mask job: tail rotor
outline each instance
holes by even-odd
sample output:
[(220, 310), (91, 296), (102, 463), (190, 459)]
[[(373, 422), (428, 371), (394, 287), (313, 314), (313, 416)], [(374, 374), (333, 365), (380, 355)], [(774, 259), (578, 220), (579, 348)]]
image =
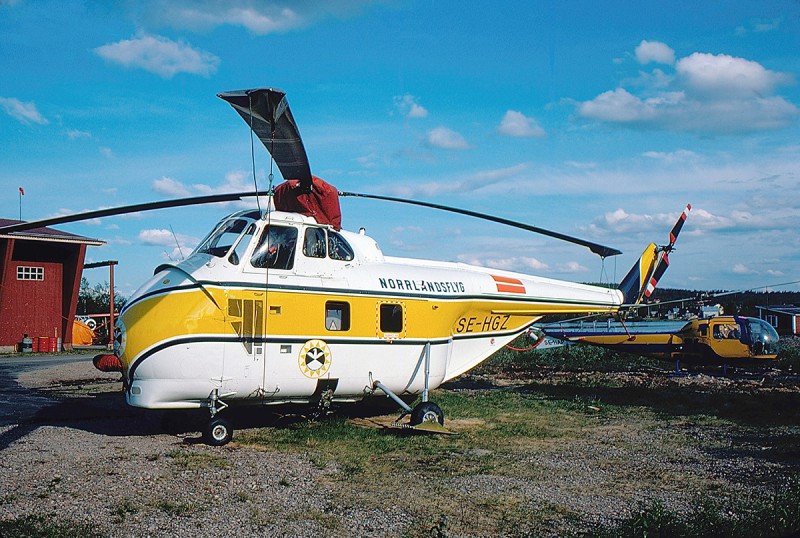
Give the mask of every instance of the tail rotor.
[(619, 289), (623, 292), (625, 303), (632, 305), (638, 304), (645, 298), (649, 298), (652, 294), (669, 265), (669, 259), (668, 254), (674, 250), (675, 243), (691, 208), (691, 203), (687, 205), (675, 224), (669, 234), (669, 244), (662, 246), (652, 244), (648, 245), (640, 258), (621, 282)]

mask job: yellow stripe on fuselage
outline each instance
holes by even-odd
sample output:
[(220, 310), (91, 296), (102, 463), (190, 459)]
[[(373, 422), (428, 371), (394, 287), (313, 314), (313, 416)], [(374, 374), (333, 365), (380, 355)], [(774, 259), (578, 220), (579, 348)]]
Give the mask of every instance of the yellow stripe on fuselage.
[[(181, 338), (235, 338), (243, 332), (242, 326), (249, 326), (248, 336), (263, 336), (305, 339), (312, 337), (331, 339), (340, 338), (370, 340), (392, 338), (431, 340), (521, 332), (542, 315), (577, 312), (604, 312), (610, 310), (610, 306), (564, 303), (499, 297), (495, 299), (467, 297), (443, 298), (417, 297), (406, 295), (327, 293), (323, 290), (293, 290), (214, 286), (206, 285), (204, 291), (197, 288), (167, 291), (141, 299), (128, 307), (121, 318), (126, 330), (125, 348), (121, 359), (125, 368), (145, 351), (165, 342)], [(399, 334), (383, 333), (380, 326), (380, 304), (402, 304), (404, 313), (403, 331)], [(325, 323), (326, 304), (330, 302), (348, 303), (350, 308), (350, 326), (348, 331), (328, 330)], [(260, 309), (261, 316), (256, 315), (248, 321), (243, 314), (247, 301), (251, 312)]]

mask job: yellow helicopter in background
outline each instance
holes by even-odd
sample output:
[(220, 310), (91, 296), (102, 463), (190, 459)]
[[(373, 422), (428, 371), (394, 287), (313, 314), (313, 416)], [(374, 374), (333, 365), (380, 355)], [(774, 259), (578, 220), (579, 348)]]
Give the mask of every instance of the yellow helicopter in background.
[[(218, 94), (241, 116), (270, 153), (285, 180), (273, 190), (168, 200), (96, 211), (6, 227), (2, 233), (140, 211), (269, 196), (267, 208), (238, 211), (222, 219), (184, 261), (157, 266), (153, 276), (131, 295), (116, 321), (114, 355), (101, 358), (103, 369), (118, 369), (123, 374), (125, 397), (129, 405), (151, 409), (208, 409), (210, 417), (203, 433), (208, 444), (223, 445), (232, 439), (234, 428), (222, 412), (230, 405), (268, 405), (294, 403), (326, 408), (335, 403), (357, 402), (376, 395), (389, 396), (410, 416), (409, 427), (437, 430), (445, 424), (442, 410), (428, 399), (429, 391), (473, 368), (547, 315), (612, 313), (649, 295), (668, 264), (667, 256), (687, 215), (682, 213), (667, 247), (649, 246), (616, 290), (473, 265), (387, 256), (364, 231), (352, 232), (341, 229), (340, 195), (403, 202), (475, 216), (579, 244), (603, 257), (621, 254), (616, 249), (522, 223), (460, 209), (411, 200), (338, 191), (311, 173), (303, 142), (283, 91), (269, 87)], [(405, 401), (421, 398), (413, 409)]]
[(540, 329), (546, 336), (567, 342), (593, 345), (654, 358), (698, 365), (765, 365), (777, 359), (779, 348), (779, 336), (774, 327), (765, 321), (756, 318), (739, 316), (720, 316), (707, 319), (695, 319), (688, 321), (677, 329), (659, 330), (645, 322), (638, 326), (615, 325), (586, 327), (554, 324)]

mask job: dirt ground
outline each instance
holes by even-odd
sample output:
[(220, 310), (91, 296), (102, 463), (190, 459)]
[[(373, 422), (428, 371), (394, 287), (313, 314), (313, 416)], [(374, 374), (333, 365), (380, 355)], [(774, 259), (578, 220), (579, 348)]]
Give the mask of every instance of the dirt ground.
[[(691, 510), (694, 500), (711, 492), (724, 502), (768, 496), (797, 476), (800, 466), (800, 380), (776, 372), (732, 377), (704, 375), (673, 376), (666, 372), (583, 373), (541, 372), (523, 379), (509, 376), (467, 376), (445, 386), (452, 398), (472, 398), (499, 391), (582, 410), (586, 416), (577, 428), (516, 443), (493, 446), (487, 422), (513, 420), (507, 417), (454, 416), (447, 423), (457, 435), (453, 440), (414, 441), (430, 447), (410, 456), (386, 452), (406, 474), (375, 479), (368, 469), (355, 472), (330, 453), (323, 464), (311, 452), (326, 449), (323, 442), (282, 450), (255, 442), (235, 442), (220, 448), (205, 447), (192, 424), (165, 424), (159, 414), (126, 407), (117, 374), (98, 373), (87, 360), (20, 372), (16, 391), (39, 402), (37, 411), (17, 417), (2, 408), (6, 426), (0, 426), (0, 521), (17, 521), (41, 513), (105, 536), (160, 536), (242, 534), (281, 536), (548, 536), (581, 535), (629, 516), (641, 503), (657, 501), (677, 512)], [(374, 415), (349, 419), (351, 426), (385, 431), (397, 415)], [(239, 431), (246, 437), (266, 426), (269, 435), (271, 424), (257, 424)], [(593, 420), (592, 413), (602, 414), (607, 407), (615, 410), (604, 419)], [(431, 461), (448, 472), (424, 472)], [(369, 465), (382, 463), (378, 453)]]

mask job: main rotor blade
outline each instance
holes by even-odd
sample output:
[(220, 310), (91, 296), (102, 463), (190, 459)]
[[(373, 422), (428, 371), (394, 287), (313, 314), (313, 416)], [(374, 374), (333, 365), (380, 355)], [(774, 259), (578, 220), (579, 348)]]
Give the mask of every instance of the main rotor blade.
[(478, 218), (514, 227), (544, 235), (589, 248), (592, 252), (604, 258), (621, 254), (622, 252), (616, 249), (550, 230), (503, 218), (449, 206), (414, 200), (394, 197), (359, 193), (345, 192), (340, 191), (339, 195), (345, 197), (354, 197), (372, 199), (396, 202), (442, 210)]
[(246, 192), (208, 195), (151, 202), (85, 212), (28, 222), (23, 222), (3, 227), (0, 227), (0, 234), (5, 234), (61, 224), (88, 220), (98, 218), (168, 208), (241, 200), (242, 198), (269, 195), (268, 191)]
[(285, 179), (298, 179), (305, 191), (312, 188), (312, 180), (309, 162), (299, 131), (288, 104), (285, 94), (282, 90), (273, 88), (258, 88), (219, 93), (218, 97), (228, 102), (252, 129), (271, 155)]

